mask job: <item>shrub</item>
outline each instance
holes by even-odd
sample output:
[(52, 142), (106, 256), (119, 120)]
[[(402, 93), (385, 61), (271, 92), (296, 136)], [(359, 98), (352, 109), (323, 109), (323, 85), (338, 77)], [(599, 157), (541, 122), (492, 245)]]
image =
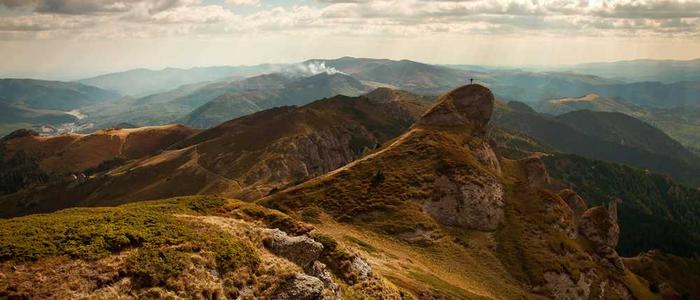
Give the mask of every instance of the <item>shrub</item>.
[(185, 268), (188, 257), (186, 254), (172, 248), (167, 248), (163, 249), (151, 246), (148, 246), (137, 250), (127, 258), (127, 271), (135, 280), (135, 284), (142, 287), (161, 286), (170, 278), (178, 277)]

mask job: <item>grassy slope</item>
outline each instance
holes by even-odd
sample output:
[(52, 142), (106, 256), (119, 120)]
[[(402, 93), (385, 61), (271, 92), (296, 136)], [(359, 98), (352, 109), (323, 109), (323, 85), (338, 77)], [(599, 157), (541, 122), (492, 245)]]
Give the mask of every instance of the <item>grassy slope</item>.
[[(523, 297), (530, 298), (539, 296), (522, 292), (520, 282), (536, 285), (544, 284), (544, 273), (548, 271), (570, 272), (575, 278), (585, 270), (596, 269), (603, 274), (607, 273), (591, 262), (587, 256), (591, 250), (583, 240), (570, 240), (550, 226), (559, 216), (546, 214), (543, 203), (550, 195), (526, 187), (522, 166), (516, 162), (506, 162), (503, 179), (508, 189), (506, 221), (495, 233), (473, 231), (443, 226), (423, 211), (418, 203), (423, 199), (429, 199), (438, 192), (431, 190), (430, 183), (443, 172), (486, 172), (471, 154), (460, 145), (466, 131), (462, 128), (438, 132), (430, 130), (414, 129), (386, 147), (340, 170), (261, 200), (262, 204), (301, 216), (307, 211), (321, 210), (327, 213), (336, 221), (369, 231), (373, 235), (398, 237), (400, 242), (409, 245), (431, 261), (427, 268), (423, 259), (415, 262), (411, 259), (400, 268), (389, 261), (382, 269), (394, 278), (396, 284), (412, 291), (422, 291), (420, 282), (431, 282), (451, 287), (452, 292), (461, 289), (474, 294), (499, 298)], [(385, 249), (380, 251), (367, 251), (376, 257), (415, 257), (400, 254), (400, 247), (386, 241), (360, 238), (366, 249)], [(628, 273), (614, 279), (632, 286), (639, 279)], [(380, 169), (386, 178), (380, 182), (373, 180)], [(643, 288), (634, 291), (641, 298), (648, 296), (647, 291)], [(417, 233), (424, 233), (429, 238), (407, 239)]]

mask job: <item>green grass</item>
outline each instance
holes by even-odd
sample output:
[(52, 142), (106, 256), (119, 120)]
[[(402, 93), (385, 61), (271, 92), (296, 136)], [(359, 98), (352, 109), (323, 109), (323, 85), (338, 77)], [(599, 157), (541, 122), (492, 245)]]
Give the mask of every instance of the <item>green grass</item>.
[(95, 260), (126, 249), (143, 246), (160, 246), (175, 245), (202, 238), (185, 222), (176, 218), (173, 214), (198, 214), (225, 204), (223, 199), (208, 197), (187, 197), (159, 201), (135, 203), (111, 208), (80, 208), (70, 209), (50, 214), (42, 214), (4, 220), (0, 220), (0, 261), (14, 260), (21, 261), (29, 261), (48, 256), (66, 256), (88, 260)]

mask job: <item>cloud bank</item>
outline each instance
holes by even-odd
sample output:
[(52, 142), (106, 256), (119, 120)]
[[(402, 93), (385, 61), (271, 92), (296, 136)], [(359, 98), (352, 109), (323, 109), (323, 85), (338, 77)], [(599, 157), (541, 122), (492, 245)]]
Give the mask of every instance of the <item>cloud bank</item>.
[[(163, 37), (223, 38), (233, 35), (310, 35), (387, 36), (406, 37), (437, 34), (467, 35), (578, 36), (651, 37), (697, 38), (700, 34), (700, 1), (676, 0), (577, 0), (448, 0), (438, 1), (416, 0), (319, 0), (302, 5), (269, 5), (263, 0), (222, 0), (217, 4), (194, 0), (0, 0), (0, 23), (0, 36), (6, 39), (36, 39), (57, 38), (112, 39)], [(241, 7), (254, 8), (241, 11)]]

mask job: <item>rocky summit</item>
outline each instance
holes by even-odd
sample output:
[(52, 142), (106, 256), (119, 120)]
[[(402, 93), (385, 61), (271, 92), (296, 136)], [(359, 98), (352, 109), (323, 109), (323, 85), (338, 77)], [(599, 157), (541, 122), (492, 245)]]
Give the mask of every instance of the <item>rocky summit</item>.
[(424, 114), (417, 124), (422, 125), (451, 126), (471, 124), (480, 129), (484, 127), (489, 121), (493, 112), (494, 102), (494, 97), (491, 91), (485, 87), (477, 84), (473, 84), (458, 88), (440, 97), (434, 106)]

